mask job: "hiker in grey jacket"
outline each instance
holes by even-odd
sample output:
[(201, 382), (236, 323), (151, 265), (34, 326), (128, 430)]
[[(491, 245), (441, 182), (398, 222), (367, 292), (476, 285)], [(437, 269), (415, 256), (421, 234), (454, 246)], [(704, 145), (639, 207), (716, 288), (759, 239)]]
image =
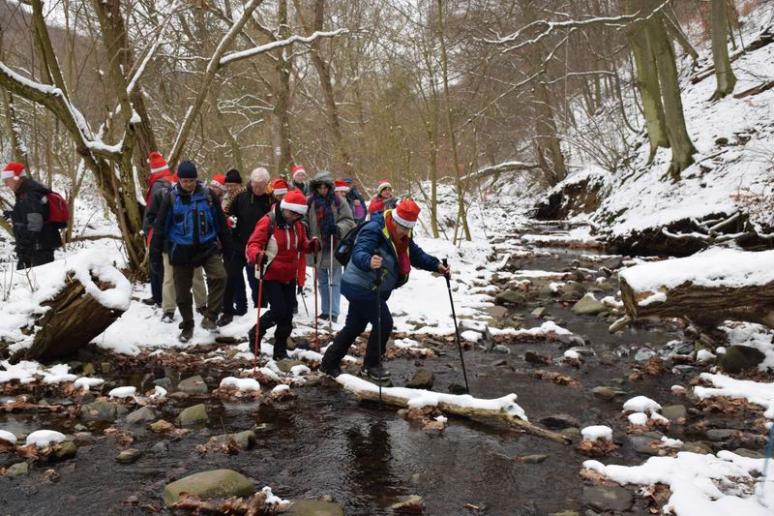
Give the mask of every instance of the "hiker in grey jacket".
[(311, 267), (317, 257), (318, 277), (318, 287), (321, 299), (321, 311), (319, 319), (336, 321), (340, 311), (340, 293), (342, 266), (332, 257), (338, 243), (355, 225), (351, 209), (346, 201), (341, 199), (334, 194), (334, 181), (332, 173), (322, 170), (312, 179), (310, 184), (311, 194), (308, 199), (308, 209), (305, 221), (310, 239), (316, 237), (320, 239), (322, 246), (322, 252), (318, 255), (307, 255), (307, 262)]

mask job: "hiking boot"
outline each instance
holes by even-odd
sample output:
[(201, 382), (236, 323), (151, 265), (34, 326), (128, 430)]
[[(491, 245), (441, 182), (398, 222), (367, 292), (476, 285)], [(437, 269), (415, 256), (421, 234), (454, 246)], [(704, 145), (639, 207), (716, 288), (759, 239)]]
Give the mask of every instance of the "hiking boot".
[(332, 322), (337, 322), (337, 316), (332, 316), (329, 314), (322, 313), (317, 317), (322, 321), (327, 321), (332, 320)]
[(233, 315), (224, 313), (220, 317), (217, 322), (217, 326), (221, 327), (226, 326), (229, 324), (233, 321)]
[(174, 312), (165, 312), (162, 316), (161, 321), (169, 324), (174, 322)]
[(194, 330), (194, 321), (185, 321), (179, 324), (179, 328), (182, 330), (179, 335), (178, 340), (183, 343), (189, 342), (193, 338)]
[(342, 374), (341, 368), (337, 366), (329, 367), (324, 367), (321, 365), (319, 369), (320, 373), (321, 373), (335, 379)]
[(201, 315), (204, 316), (206, 315), (207, 309), (207, 305), (203, 305), (201, 306), (196, 308), (196, 312)]
[(207, 316), (206, 316), (202, 319), (201, 324), (200, 324), (202, 328), (210, 331), (217, 330), (218, 326), (215, 320)]
[(390, 380), (390, 373), (380, 365), (365, 367), (361, 368), (361, 375), (373, 381), (381, 383), (381, 382), (385, 382)]
[(158, 304), (154, 298), (153, 297), (149, 297), (142, 300), (142, 303), (148, 306), (153, 306)]

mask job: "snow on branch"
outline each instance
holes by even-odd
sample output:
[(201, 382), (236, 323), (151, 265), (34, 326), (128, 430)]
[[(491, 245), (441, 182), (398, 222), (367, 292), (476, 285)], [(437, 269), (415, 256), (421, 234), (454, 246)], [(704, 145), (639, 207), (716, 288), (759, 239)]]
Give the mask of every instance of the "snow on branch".
[(288, 38), (271, 42), (267, 44), (257, 46), (246, 50), (230, 53), (224, 56), (220, 60), (220, 66), (251, 57), (263, 53), (288, 46), (295, 43), (302, 43), (309, 44), (320, 38), (330, 38), (349, 33), (349, 29), (341, 28), (334, 31), (317, 31), (308, 36), (294, 35)]
[(639, 12), (634, 14), (605, 17), (596, 17), (579, 20), (553, 21), (545, 20), (538, 20), (530, 23), (511, 34), (494, 40), (484, 39), (486, 43), (497, 45), (507, 45), (519, 41), (529, 30), (539, 30), (539, 34), (530, 39), (524, 40), (508, 47), (504, 52), (509, 52), (538, 43), (560, 29), (575, 30), (597, 25), (615, 26), (619, 27), (634, 22), (645, 21), (659, 12), (669, 4), (672, 0), (664, 0), (660, 5), (646, 16), (641, 17)]
[(461, 177), (462, 182), (471, 179), (476, 179), (503, 172), (514, 172), (518, 171), (531, 170), (539, 168), (539, 164), (535, 163), (529, 163), (518, 161), (507, 161), (498, 164), (484, 167), (470, 174)]
[(127, 94), (131, 95), (137, 83), (144, 73), (151, 58), (155, 55), (163, 40), (163, 37), (171, 25), (170, 20), (177, 10), (181, 1), (177, 0), (172, 3), (161, 24), (160, 25), (161, 28), (156, 38), (143, 58), (136, 70), (133, 74), (127, 86)]

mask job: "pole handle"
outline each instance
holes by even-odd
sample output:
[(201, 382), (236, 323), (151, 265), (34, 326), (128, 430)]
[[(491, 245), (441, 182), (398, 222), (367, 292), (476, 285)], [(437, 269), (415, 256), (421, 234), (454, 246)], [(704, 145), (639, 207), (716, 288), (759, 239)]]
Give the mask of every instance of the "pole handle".
[[(442, 261), (443, 266), (448, 269), (448, 258), (443, 258)], [(448, 283), (450, 279), (450, 275), (447, 271), (444, 275)]]

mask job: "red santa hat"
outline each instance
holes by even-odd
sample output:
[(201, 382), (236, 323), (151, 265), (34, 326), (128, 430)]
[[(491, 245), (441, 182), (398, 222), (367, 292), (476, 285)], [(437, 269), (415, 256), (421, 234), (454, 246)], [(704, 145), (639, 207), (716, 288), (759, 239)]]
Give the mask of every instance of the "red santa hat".
[(289, 190), (289, 186), (286, 180), (282, 178), (278, 178), (273, 180), (271, 184), (272, 190), (275, 195), (283, 195), (287, 194)]
[(335, 191), (338, 192), (345, 192), (345, 193), (350, 191), (350, 187), (346, 181), (342, 179), (339, 179), (335, 181)]
[(217, 174), (212, 177), (210, 182), (210, 186), (225, 192), (226, 191), (225, 184), (225, 174)]
[(292, 175), (293, 180), (297, 182), (299, 182), (297, 176), (301, 174), (302, 174), (306, 176), (306, 172), (303, 166), (299, 165), (295, 165), (291, 167), (290, 171)]
[(156, 151), (154, 151), (149, 153), (148, 162), (150, 169), (151, 174), (154, 174), (166, 171), (169, 172), (169, 168), (167, 163), (162, 154)]
[(392, 189), (392, 186), (388, 180), (384, 179), (383, 179), (378, 182), (377, 193), (377, 194), (381, 194), (382, 191), (387, 188)]
[(1, 176), (3, 180), (8, 179), (18, 179), (27, 175), (24, 164), (17, 162), (9, 162), (5, 167), (3, 171)]
[(302, 192), (296, 189), (288, 192), (282, 200), (280, 204), (281, 209), (285, 209), (301, 215), (305, 215), (308, 207), (306, 198)]
[(395, 222), (404, 227), (408, 228), (412, 228), (416, 225), (421, 209), (411, 198), (405, 198), (399, 202), (396, 208), (392, 212), (392, 217)]

